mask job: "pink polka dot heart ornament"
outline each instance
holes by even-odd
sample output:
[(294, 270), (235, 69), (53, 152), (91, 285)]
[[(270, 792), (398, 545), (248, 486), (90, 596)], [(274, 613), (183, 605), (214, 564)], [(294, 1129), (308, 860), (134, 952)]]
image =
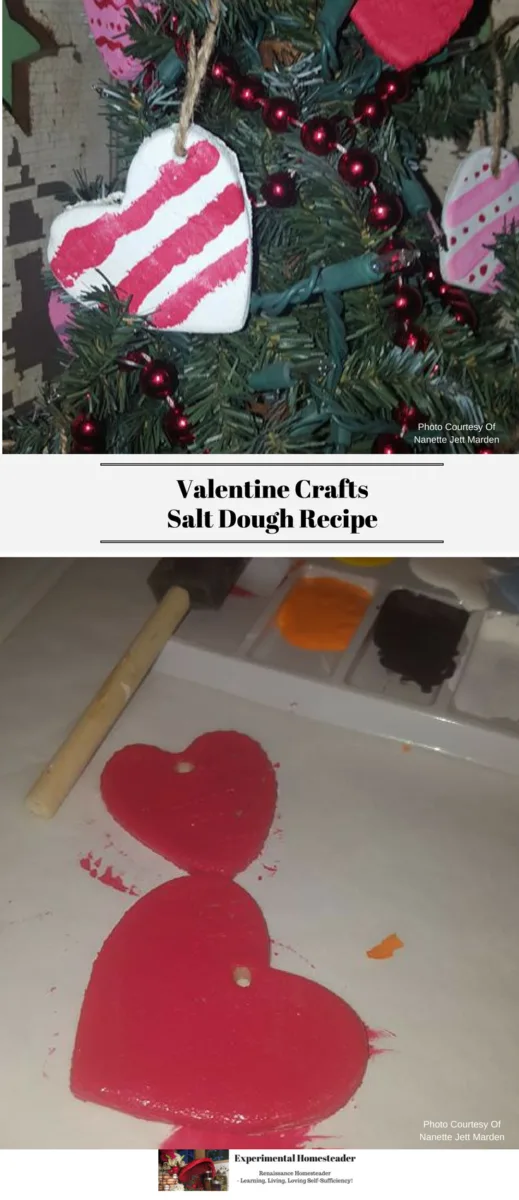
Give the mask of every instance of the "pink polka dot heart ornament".
[(143, 68), (142, 61), (126, 56), (123, 50), (131, 43), (127, 31), (127, 9), (135, 15), (139, 7), (148, 8), (152, 11), (158, 6), (145, 0), (83, 0), (85, 11), (94, 41), (109, 72), (115, 78), (127, 81), (133, 80)]
[(252, 260), (252, 222), (250, 202), (236, 156), (220, 139), (193, 124), (186, 137), (185, 158), (174, 155), (175, 126), (159, 130), (142, 143), (129, 168), (124, 194), (113, 194), (105, 199), (78, 203), (65, 209), (52, 223), (47, 250), (49, 266), (61, 286), (72, 297), (85, 305), (91, 302), (91, 292), (109, 282), (121, 300), (129, 301), (129, 312), (147, 318), (150, 324), (164, 331), (182, 330), (187, 333), (227, 333), (239, 331), (247, 320), (250, 304)]
[(492, 175), (492, 149), (485, 147), (469, 155), (460, 165), (448, 189), (443, 206), (442, 223), (447, 248), (440, 252), (440, 266), (444, 281), (481, 293), (494, 293), (499, 285), (499, 276), (502, 266), (492, 249), (495, 237), (519, 221), (519, 163), (515, 156), (506, 150), (501, 151), (499, 176)]

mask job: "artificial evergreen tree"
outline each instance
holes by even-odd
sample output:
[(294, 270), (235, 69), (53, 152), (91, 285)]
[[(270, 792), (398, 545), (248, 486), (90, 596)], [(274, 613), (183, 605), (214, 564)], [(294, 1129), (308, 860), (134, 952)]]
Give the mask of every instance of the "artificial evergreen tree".
[[(485, 450), (467, 442), (415, 443), (417, 421), (445, 424), (495, 423), (500, 449), (514, 450), (519, 417), (519, 239), (513, 221), (495, 240), (502, 269), (496, 294), (481, 295), (444, 284), (437, 264), (439, 206), (420, 174), (428, 138), (452, 139), (465, 151), (477, 123), (486, 123), (491, 144), (495, 105), (500, 113), (519, 74), (519, 50), (510, 40), (510, 25), (496, 30), (478, 4), (448, 46), (427, 62), (407, 72), (387, 68), (349, 18), (349, 0), (221, 0), (215, 49), (196, 105), (195, 122), (224, 141), (237, 155), (253, 206), (254, 266), (251, 312), (243, 329), (227, 335), (162, 333), (136, 315), (101, 279), (88, 307), (75, 301), (61, 373), (30, 413), (9, 421), (5, 436), (12, 452), (174, 453), (457, 452)], [(67, 203), (123, 190), (128, 165), (145, 137), (176, 122), (184, 94), (188, 37), (202, 41), (210, 15), (206, 0), (161, 0), (160, 6), (127, 13), (132, 55), (143, 65), (135, 81), (99, 87), (117, 154), (117, 177), (109, 184), (78, 179)]]

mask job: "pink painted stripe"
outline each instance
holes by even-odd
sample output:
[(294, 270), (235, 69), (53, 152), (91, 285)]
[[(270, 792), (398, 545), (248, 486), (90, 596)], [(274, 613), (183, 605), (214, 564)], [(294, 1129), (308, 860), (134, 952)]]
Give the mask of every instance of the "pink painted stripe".
[(233, 182), (226, 187), (197, 214), (187, 219), (183, 225), (167, 238), (145, 258), (135, 265), (117, 285), (118, 296), (131, 297), (130, 312), (138, 312), (148, 294), (166, 278), (175, 267), (185, 264), (190, 258), (199, 254), (228, 226), (233, 224), (244, 213), (244, 200), (241, 187)]
[(195, 279), (189, 281), (159, 307), (151, 318), (153, 325), (159, 328), (173, 328), (183, 323), (202, 300), (220, 286), (237, 278), (246, 269), (249, 253), (249, 242), (246, 238), (240, 245), (234, 248), (197, 275)]
[(482, 183), (476, 182), (472, 188), (448, 206), (446, 214), (449, 224), (457, 225), (465, 223), (490, 204), (504, 197), (505, 192), (513, 185), (519, 183), (519, 166), (517, 162), (511, 162), (496, 180), (492, 175)]
[(464, 246), (454, 253), (449, 252), (448, 261), (448, 269), (451, 280), (463, 278), (475, 269), (488, 252), (485, 248), (491, 243), (494, 235), (502, 231), (504, 226), (504, 215), (510, 225), (513, 219), (519, 220), (519, 202), (505, 214), (501, 214), (492, 222), (482, 225)]
[(170, 160), (161, 166), (158, 178), (152, 186), (138, 197), (126, 208), (106, 212), (87, 226), (77, 226), (67, 232), (50, 265), (53, 273), (64, 287), (71, 287), (82, 274), (89, 269), (100, 267), (113, 251), (120, 237), (138, 230), (147, 224), (158, 208), (173, 197), (182, 195), (216, 167), (220, 157), (218, 149), (207, 142), (198, 142), (188, 150), (187, 159), (180, 163)]

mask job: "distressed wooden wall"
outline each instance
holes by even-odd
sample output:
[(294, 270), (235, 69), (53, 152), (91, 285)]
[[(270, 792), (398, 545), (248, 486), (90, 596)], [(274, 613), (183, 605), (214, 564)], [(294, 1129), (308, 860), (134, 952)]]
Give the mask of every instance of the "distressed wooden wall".
[(38, 59), (30, 67), (31, 135), (24, 134), (8, 111), (3, 111), (4, 232), (3, 313), (4, 345), (4, 412), (36, 398), (42, 383), (56, 375), (56, 339), (47, 317), (48, 298), (41, 278), (47, 234), (52, 220), (61, 207), (55, 193), (65, 184), (72, 184), (74, 170), (82, 168), (90, 177), (109, 174), (106, 125), (100, 113), (100, 100), (91, 86), (103, 76), (103, 63), (89, 33), (81, 0), (26, 0), (26, 10), (48, 28), (58, 46), (58, 54)]

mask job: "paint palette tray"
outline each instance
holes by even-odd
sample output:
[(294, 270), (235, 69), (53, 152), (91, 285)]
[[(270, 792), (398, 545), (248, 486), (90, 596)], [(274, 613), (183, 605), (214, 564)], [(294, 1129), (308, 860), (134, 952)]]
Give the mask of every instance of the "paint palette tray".
[[(469, 612), (451, 591), (421, 582), (406, 560), (396, 560), (390, 566), (362, 568), (328, 560), (312, 560), (293, 568), (271, 595), (257, 596), (239, 588), (216, 613), (192, 612), (160, 657), (157, 669), (252, 700), (327, 723), (430, 748), (513, 773), (519, 773), (519, 614), (498, 609), (498, 593), (488, 586), (489, 608)], [(287, 633), (279, 614), (296, 587), (309, 587), (322, 578), (357, 589), (364, 598), (357, 621), (348, 632), (341, 647), (309, 648)]]

